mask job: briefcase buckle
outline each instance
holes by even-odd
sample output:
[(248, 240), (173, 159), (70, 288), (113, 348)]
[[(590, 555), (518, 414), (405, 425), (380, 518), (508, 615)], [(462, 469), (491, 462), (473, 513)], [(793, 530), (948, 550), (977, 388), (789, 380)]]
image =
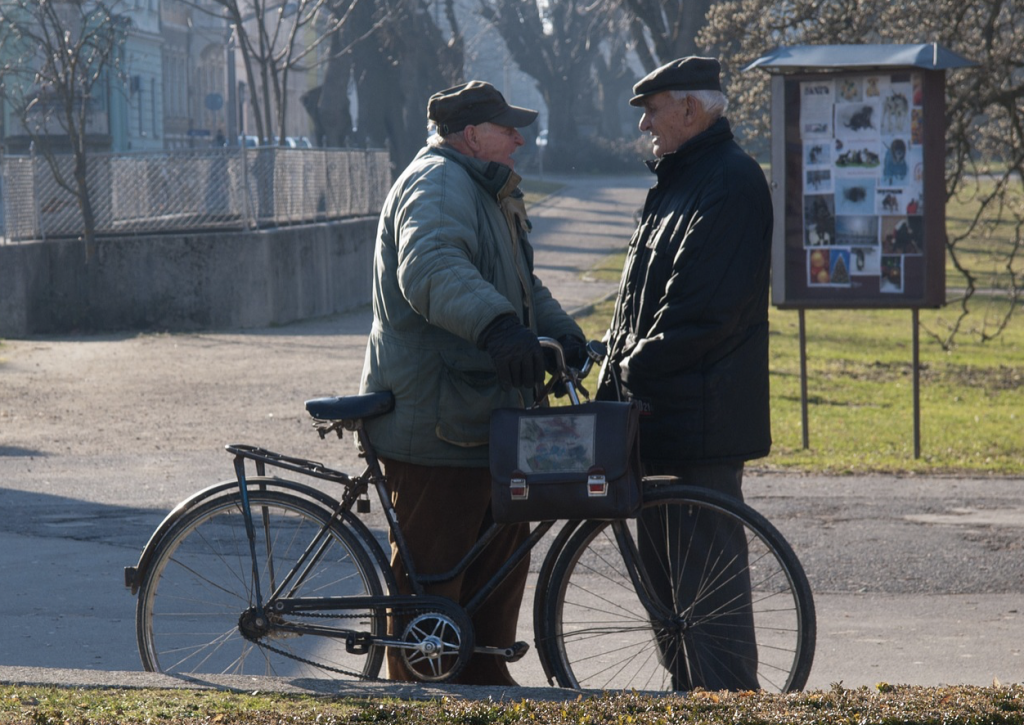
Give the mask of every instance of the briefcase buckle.
[(527, 500), (529, 495), (529, 488), (527, 483), (525, 477), (512, 477), (510, 481), (510, 500)]

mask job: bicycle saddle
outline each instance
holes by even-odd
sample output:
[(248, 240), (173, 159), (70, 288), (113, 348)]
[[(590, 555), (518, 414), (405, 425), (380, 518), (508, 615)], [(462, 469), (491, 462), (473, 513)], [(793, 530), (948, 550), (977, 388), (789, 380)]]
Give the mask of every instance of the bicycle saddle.
[(307, 411), (314, 419), (327, 421), (346, 420), (355, 420), (375, 417), (390, 412), (394, 406), (394, 397), (391, 391), (381, 391), (372, 393), (348, 396), (319, 398), (306, 401), (305, 406)]

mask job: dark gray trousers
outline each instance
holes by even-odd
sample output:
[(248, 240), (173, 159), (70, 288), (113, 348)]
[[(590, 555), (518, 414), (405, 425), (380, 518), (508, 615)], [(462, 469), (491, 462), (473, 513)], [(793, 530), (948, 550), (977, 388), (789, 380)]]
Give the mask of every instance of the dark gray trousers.
[[(738, 690), (759, 689), (757, 674), (758, 657), (754, 633), (746, 535), (743, 527), (707, 510), (694, 517), (691, 512), (658, 506), (661, 510), (642, 512), (638, 522), (638, 548), (652, 587), (652, 594), (666, 607), (676, 613), (680, 626), (662, 628), (657, 638), (661, 663), (671, 672), (675, 689)], [(743, 462), (733, 464), (697, 465), (645, 465), (645, 475), (670, 475), (679, 478), (681, 483), (710, 489), (742, 500)]]

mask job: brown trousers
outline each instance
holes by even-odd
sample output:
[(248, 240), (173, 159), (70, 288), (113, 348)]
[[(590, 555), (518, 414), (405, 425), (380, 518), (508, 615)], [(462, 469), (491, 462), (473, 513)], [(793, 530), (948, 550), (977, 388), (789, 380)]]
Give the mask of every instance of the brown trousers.
[[(425, 466), (386, 459), (382, 459), (391, 500), (395, 508), (402, 533), (408, 544), (416, 571), (421, 574), (438, 574), (451, 570), (473, 546), (492, 521), (490, 503), (490, 474), (487, 468)], [(472, 618), (476, 644), (482, 646), (508, 647), (515, 641), (518, 617), (529, 568), (528, 557), (503, 581)], [(448, 597), (464, 607), (529, 534), (528, 523), (505, 527), (464, 573), (448, 582), (425, 587), (426, 594)], [(464, 671), (452, 682), (479, 685), (516, 685), (503, 659), (493, 655), (474, 654)], [(408, 574), (391, 536), (391, 565), (401, 594), (412, 593)], [(388, 675), (391, 680), (414, 680), (405, 665), (400, 651), (389, 649), (387, 655)]]

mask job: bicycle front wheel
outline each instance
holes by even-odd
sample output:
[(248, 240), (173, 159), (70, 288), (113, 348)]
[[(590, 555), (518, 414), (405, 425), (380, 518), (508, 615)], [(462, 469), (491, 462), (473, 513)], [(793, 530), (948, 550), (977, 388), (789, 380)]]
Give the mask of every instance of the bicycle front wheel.
[(695, 487), (672, 485), (646, 488), (644, 506), (637, 519), (617, 522), (585, 521), (565, 546), (552, 569), (551, 590), (543, 604), (543, 630), (538, 638), (560, 686), (584, 689), (662, 691), (708, 689), (791, 691), (804, 687), (812, 665), (816, 632), (813, 598), (801, 565), (782, 535), (762, 516), (741, 501)]
[[(347, 652), (345, 638), (292, 633), (274, 626), (286, 623), (269, 615), (271, 626), (260, 630), (254, 626), (254, 564), (246, 531), (241, 494), (237, 491), (213, 499), (184, 514), (159, 542), (140, 586), (136, 623), (142, 664), (148, 672), (294, 676), (333, 676), (376, 677), (383, 661), (383, 647), (364, 648), (363, 654)], [(365, 549), (362, 538), (320, 505), (291, 494), (272, 490), (249, 490), (248, 496), (255, 536), (256, 566), (264, 604), (288, 575), (296, 575), (286, 593), (294, 597), (333, 597), (381, 595), (381, 577)], [(320, 626), (383, 635), (386, 630), (386, 618), (371, 611), (339, 610), (304, 620)], [(325, 525), (327, 536), (311, 550), (316, 553), (297, 566), (307, 548)]]

